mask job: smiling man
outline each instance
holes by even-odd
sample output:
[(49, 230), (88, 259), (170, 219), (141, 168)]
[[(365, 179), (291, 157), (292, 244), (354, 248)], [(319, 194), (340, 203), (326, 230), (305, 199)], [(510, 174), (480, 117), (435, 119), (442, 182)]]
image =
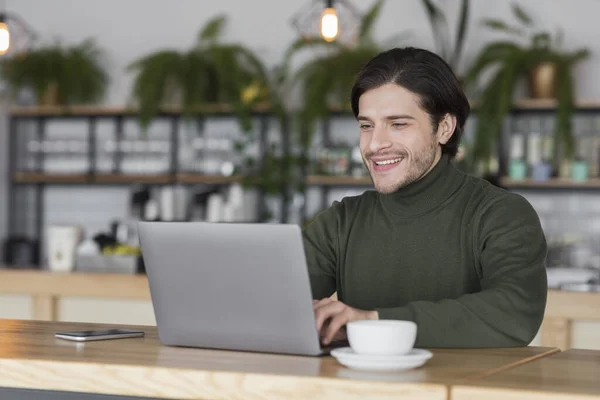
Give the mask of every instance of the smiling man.
[[(418, 325), (417, 347), (510, 347), (528, 345), (538, 331), (544, 314), (547, 292), (545, 262), (547, 246), (537, 213), (524, 198), (494, 186), (482, 179), (469, 176), (456, 169), (452, 162), (456, 154), (470, 108), (458, 81), (447, 64), (435, 54), (422, 49), (402, 48), (381, 53), (369, 62), (359, 74), (351, 93), (352, 108), (360, 127), (360, 147), (364, 162), (370, 173), (375, 189), (354, 197), (347, 197), (321, 212), (304, 231), (304, 241), (312, 288), (317, 326), (324, 344), (344, 336), (344, 325), (351, 321), (369, 319), (395, 319), (415, 321)], [(329, 298), (336, 292), (337, 300)]]

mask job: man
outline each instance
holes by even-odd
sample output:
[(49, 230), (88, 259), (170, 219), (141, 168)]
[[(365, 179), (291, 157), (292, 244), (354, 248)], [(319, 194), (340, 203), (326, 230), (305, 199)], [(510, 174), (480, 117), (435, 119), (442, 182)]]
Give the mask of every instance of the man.
[[(537, 213), (523, 197), (494, 186), (485, 180), (467, 176), (452, 165), (470, 108), (468, 101), (451, 69), (440, 57), (428, 51), (414, 48), (388, 50), (372, 59), (359, 74), (351, 93), (352, 108), (360, 127), (360, 145), (362, 156), (376, 189), (355, 197), (347, 197), (321, 212), (304, 231), (304, 241), (312, 288), (317, 326), (324, 344), (344, 336), (344, 325), (351, 321), (370, 319), (395, 319), (415, 321), (418, 325), (417, 347), (507, 347), (528, 345), (535, 336), (543, 318), (547, 293), (545, 262), (547, 246)], [(337, 300), (329, 298), (336, 292)]]

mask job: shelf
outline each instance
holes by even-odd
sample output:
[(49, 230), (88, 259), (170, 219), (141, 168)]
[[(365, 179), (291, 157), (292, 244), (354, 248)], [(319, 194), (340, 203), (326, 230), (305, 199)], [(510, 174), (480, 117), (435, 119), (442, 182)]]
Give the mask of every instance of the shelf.
[(357, 178), (350, 176), (322, 176), (315, 175), (307, 177), (307, 184), (312, 185), (320, 185), (343, 186), (371, 186), (372, 182), (369, 177), (365, 177)]
[(35, 173), (19, 172), (14, 175), (13, 181), (16, 183), (28, 184), (26, 183), (54, 183), (85, 184), (89, 183), (108, 184), (131, 184), (136, 183), (159, 184), (179, 183), (188, 184), (226, 184), (241, 181), (242, 176), (229, 176), (207, 175), (188, 173), (183, 173), (177, 174), (175, 178), (169, 174), (98, 174), (94, 176), (85, 174), (55, 174)]
[(500, 184), (506, 187), (517, 189), (517, 188), (530, 189), (600, 189), (600, 179), (596, 178), (585, 181), (579, 182), (568, 179), (557, 178), (544, 181), (537, 181), (529, 179), (525, 180), (514, 180), (506, 178), (502, 178)]
[(210, 175), (206, 175), (191, 173), (181, 173), (177, 175), (177, 181), (181, 183), (188, 184), (223, 184), (239, 182), (242, 180), (242, 176), (230, 176)]
[(16, 183), (86, 183), (90, 182), (90, 177), (86, 174), (51, 174), (39, 173), (19, 172), (14, 175), (13, 180)]
[[(515, 101), (513, 109), (518, 110), (526, 111), (531, 110), (554, 110), (557, 106), (557, 101), (553, 99), (522, 99)], [(575, 109), (585, 110), (588, 109), (597, 109), (600, 111), (600, 100), (582, 100), (577, 101), (574, 105)]]
[[(10, 115), (16, 117), (80, 117), (92, 116), (103, 117), (126, 116), (135, 116), (140, 112), (135, 107), (91, 105), (79, 105), (77, 106), (18, 106), (10, 108)], [(541, 110), (549, 111), (556, 108), (557, 102), (552, 99), (521, 99), (514, 102), (512, 109), (516, 111)], [(200, 105), (192, 111), (198, 114), (222, 114), (226, 115), (235, 113), (234, 108), (226, 104)], [(600, 110), (600, 100), (590, 100), (583, 99), (576, 102), (575, 108), (582, 110)], [(181, 115), (182, 111), (180, 107), (164, 107), (160, 110), (159, 115), (168, 116), (176, 116)], [(332, 114), (345, 115), (353, 115), (350, 106), (333, 106), (329, 108)], [(272, 112), (272, 107), (265, 103), (254, 106), (253, 111), (257, 113), (267, 113)], [(471, 103), (473, 110), (477, 108), (476, 103)]]
[[(10, 115), (14, 117), (58, 117), (79, 116), (83, 117), (90, 116), (104, 117), (125, 116), (138, 116), (139, 110), (133, 107), (111, 106), (87, 105), (79, 105), (77, 106), (19, 106), (10, 108)], [(199, 114), (234, 114), (235, 112), (232, 106), (225, 104), (215, 104), (195, 107), (192, 112)], [(167, 116), (171, 115), (174, 116), (182, 115), (182, 111), (180, 107), (164, 107), (159, 111), (159, 115)], [(267, 104), (259, 104), (252, 108), (255, 113), (262, 113), (269, 112), (272, 108)]]
[[(53, 174), (21, 172), (15, 174), (13, 179), (14, 183), (27, 184), (43, 183), (48, 184), (125, 184), (143, 183), (160, 185), (173, 183), (192, 184), (211, 184), (216, 185), (220, 184), (224, 185), (242, 181), (242, 177), (238, 175), (234, 176), (206, 175), (191, 173), (179, 173), (175, 176), (168, 174), (98, 174), (94, 176), (85, 174)], [(600, 178), (590, 179), (586, 181), (578, 182), (567, 179), (551, 179), (546, 181), (524, 180), (514, 180), (507, 178), (502, 178), (500, 182), (502, 186), (514, 189), (600, 189)], [(374, 185), (369, 177), (356, 178), (351, 176), (340, 176), (312, 175), (307, 177), (306, 183), (310, 185), (331, 186), (370, 186)]]
[(97, 174), (95, 177), (94, 182), (99, 183), (103, 183), (108, 184), (112, 183), (116, 184), (131, 183), (141, 183), (162, 184), (166, 184), (171, 183), (172, 179), (171, 175), (167, 174)]

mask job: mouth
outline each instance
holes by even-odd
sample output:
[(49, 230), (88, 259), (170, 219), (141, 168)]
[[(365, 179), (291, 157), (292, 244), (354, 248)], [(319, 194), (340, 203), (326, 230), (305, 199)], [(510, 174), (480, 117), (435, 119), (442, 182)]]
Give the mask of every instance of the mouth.
[(388, 171), (398, 166), (404, 159), (404, 157), (395, 157), (397, 158), (393, 158), (382, 160), (370, 160), (372, 161), (373, 169), (375, 172), (383, 172)]

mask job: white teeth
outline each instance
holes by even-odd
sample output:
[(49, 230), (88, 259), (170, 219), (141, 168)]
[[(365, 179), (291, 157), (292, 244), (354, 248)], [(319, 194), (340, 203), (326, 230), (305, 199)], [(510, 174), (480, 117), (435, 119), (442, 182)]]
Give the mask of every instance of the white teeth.
[(384, 165), (396, 163), (401, 161), (404, 158), (396, 158), (398, 159), (387, 160), (378, 162), (374, 162), (378, 165)]

